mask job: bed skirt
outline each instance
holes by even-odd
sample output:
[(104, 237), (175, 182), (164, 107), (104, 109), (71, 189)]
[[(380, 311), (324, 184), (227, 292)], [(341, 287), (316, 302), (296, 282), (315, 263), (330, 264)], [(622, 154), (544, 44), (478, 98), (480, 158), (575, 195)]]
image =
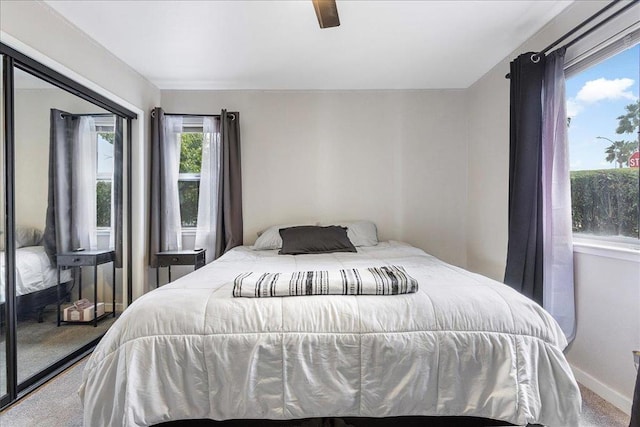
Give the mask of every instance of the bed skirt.
[(401, 416), (399, 417), (373, 418), (363, 417), (319, 418), (313, 418), (289, 420), (227, 420), (223, 421), (205, 420), (183, 420), (157, 424), (156, 427), (274, 427), (401, 427), (448, 427), (452, 426), (463, 427), (514, 426), (508, 422), (475, 417), (435, 416)]

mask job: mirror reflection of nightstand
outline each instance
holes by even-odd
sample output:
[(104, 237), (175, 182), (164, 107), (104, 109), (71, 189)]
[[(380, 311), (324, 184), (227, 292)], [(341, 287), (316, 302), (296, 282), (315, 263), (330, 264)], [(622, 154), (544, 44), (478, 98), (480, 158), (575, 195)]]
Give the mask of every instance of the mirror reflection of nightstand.
[[(97, 322), (109, 315), (115, 316), (115, 250), (99, 250), (85, 251), (78, 251), (59, 253), (56, 256), (58, 275), (57, 292), (58, 290), (57, 311), (57, 327), (62, 323), (73, 324), (92, 324), (97, 328)], [(93, 267), (93, 302), (94, 306), (93, 313), (93, 319), (89, 322), (84, 321), (80, 322), (65, 320), (61, 320), (61, 305), (60, 284), (61, 268), (79, 268), (78, 299), (82, 299), (82, 266), (89, 266)], [(97, 284), (97, 278), (98, 266), (109, 262), (113, 262), (112, 271), (112, 311), (98, 316)]]
[(168, 267), (168, 282), (171, 283), (171, 267), (177, 265), (194, 265), (194, 271), (206, 264), (206, 249), (195, 249), (193, 250), (188, 250), (166, 251), (156, 253), (157, 258), (156, 279), (156, 287), (159, 287), (160, 282), (159, 273), (161, 267)]

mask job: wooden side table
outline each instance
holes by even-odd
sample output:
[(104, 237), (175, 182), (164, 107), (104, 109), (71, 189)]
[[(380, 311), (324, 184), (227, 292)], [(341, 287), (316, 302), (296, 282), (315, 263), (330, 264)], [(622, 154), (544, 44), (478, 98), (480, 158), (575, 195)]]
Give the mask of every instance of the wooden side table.
[[(61, 268), (80, 268), (79, 276), (78, 299), (82, 299), (82, 266), (92, 266), (94, 269), (94, 279), (93, 283), (94, 295), (94, 318), (92, 322), (95, 328), (99, 320), (111, 315), (115, 316), (115, 251), (113, 250), (95, 250), (93, 251), (79, 251), (60, 253), (56, 255), (58, 280), (57, 289), (58, 294), (57, 307), (57, 324), (59, 327), (61, 323), (74, 324), (86, 324), (91, 322), (78, 322), (61, 320), (60, 284)], [(112, 273), (113, 282), (112, 291), (112, 312), (105, 312), (102, 316), (97, 316), (97, 266), (103, 264), (113, 262)]]
[(196, 249), (194, 250), (187, 250), (167, 251), (155, 253), (157, 257), (156, 280), (156, 287), (159, 287), (159, 272), (161, 267), (168, 267), (168, 282), (171, 282), (171, 266), (176, 265), (194, 265), (194, 271), (205, 265), (206, 261), (206, 249)]

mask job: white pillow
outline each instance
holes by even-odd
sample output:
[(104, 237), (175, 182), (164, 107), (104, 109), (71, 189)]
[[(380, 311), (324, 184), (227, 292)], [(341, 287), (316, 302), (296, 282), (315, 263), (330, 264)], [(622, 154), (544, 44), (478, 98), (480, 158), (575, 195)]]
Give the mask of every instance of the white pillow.
[(24, 226), (16, 226), (15, 234), (16, 248), (26, 247), (31, 246), (38, 246), (42, 245), (43, 236), (43, 232), (39, 229), (34, 227)]
[(343, 221), (330, 224), (333, 225), (339, 225), (347, 228), (347, 235), (352, 244), (357, 247), (364, 246), (375, 246), (378, 244), (377, 227), (372, 221), (364, 220), (358, 221)]
[(262, 231), (258, 232), (258, 237), (253, 246), (253, 250), (269, 250), (280, 249), (282, 246), (282, 240), (279, 231), (282, 228), (286, 228), (303, 225), (318, 225), (316, 224), (298, 224), (276, 225), (270, 227)]

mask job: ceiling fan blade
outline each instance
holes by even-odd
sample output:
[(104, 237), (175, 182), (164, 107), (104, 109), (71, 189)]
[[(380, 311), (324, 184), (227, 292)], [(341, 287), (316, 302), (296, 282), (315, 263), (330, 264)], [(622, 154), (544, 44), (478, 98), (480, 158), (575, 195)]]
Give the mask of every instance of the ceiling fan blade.
[(339, 17), (335, 0), (312, 0), (319, 24), (321, 28), (325, 28), (336, 27), (340, 25)]

